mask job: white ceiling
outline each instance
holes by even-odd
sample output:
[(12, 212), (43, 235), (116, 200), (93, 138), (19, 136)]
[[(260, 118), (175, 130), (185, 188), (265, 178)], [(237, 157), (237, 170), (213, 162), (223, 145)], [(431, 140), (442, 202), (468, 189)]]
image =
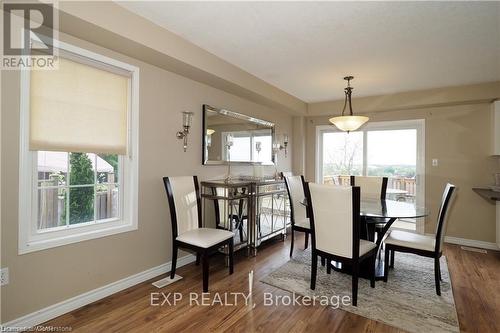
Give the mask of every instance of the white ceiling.
[(494, 81), (500, 80), (500, 3), (495, 2), (308, 2), (176, 2), (142, 1), (138, 2), (122, 2), (121, 5), (277, 87), (307, 102), (314, 102), (343, 98), (344, 74), (354, 74), (354, 97)]

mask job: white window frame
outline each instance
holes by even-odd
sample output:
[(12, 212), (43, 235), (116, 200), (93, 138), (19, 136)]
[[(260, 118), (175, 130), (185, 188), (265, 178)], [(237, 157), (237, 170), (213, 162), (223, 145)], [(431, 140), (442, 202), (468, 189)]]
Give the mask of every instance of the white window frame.
[[(417, 154), (416, 177), (417, 192), (416, 201), (416, 205), (421, 206), (425, 206), (425, 119), (413, 119), (411, 120), (385, 121), (375, 122), (369, 122), (358, 131), (365, 132), (363, 136), (363, 169), (362, 174), (366, 176), (367, 166), (367, 137), (366, 132), (371, 131), (417, 129)], [(316, 183), (323, 183), (322, 164), (323, 166), (323, 145), (322, 134), (330, 132), (342, 132), (332, 125), (320, 125), (316, 127), (316, 147), (315, 158), (316, 164), (315, 173)], [(422, 234), (424, 233), (425, 222), (423, 218), (417, 218), (416, 231)]]
[(58, 48), (72, 58), (76, 58), (83, 63), (99, 68), (104, 68), (121, 72), (125, 71), (130, 73), (128, 123), (128, 156), (119, 156), (121, 169), (119, 171), (119, 194), (120, 198), (118, 219), (100, 220), (96, 223), (87, 223), (77, 224), (43, 230), (37, 230), (37, 216), (38, 212), (37, 201), (38, 192), (36, 167), (37, 163), (37, 151), (29, 151), (29, 138), (30, 72), (27, 68), (21, 71), (20, 130), (19, 181), (19, 232), (18, 253), (23, 254), (55, 247), (108, 236), (131, 231), (138, 229), (138, 163), (139, 153), (138, 149), (139, 111), (139, 68), (134, 66), (61, 41), (56, 41)]

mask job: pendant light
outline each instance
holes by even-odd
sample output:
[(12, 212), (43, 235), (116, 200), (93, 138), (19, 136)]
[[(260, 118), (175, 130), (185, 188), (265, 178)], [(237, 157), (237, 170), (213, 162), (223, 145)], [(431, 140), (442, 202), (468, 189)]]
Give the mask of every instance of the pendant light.
[[(354, 116), (353, 114), (351, 98), (353, 87), (350, 86), (350, 81), (355, 78), (352, 76), (347, 76), (343, 79), (347, 81), (347, 87), (344, 89), (345, 93), (345, 101), (343, 109), (341, 116), (333, 117), (328, 120), (340, 130), (349, 132), (356, 130), (369, 120), (369, 118), (365, 116)], [(349, 115), (344, 115), (346, 110), (347, 102), (349, 105)]]

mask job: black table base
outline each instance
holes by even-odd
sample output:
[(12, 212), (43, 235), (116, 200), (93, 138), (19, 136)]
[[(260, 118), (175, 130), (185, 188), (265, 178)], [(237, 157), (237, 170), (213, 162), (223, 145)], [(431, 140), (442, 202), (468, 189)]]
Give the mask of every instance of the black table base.
[[(331, 261), (330, 266), (332, 270), (351, 275), (352, 270), (352, 266), (341, 262)], [(380, 259), (376, 259), (375, 274), (375, 281), (379, 281), (383, 280), (384, 276), (384, 255), (382, 254)], [(370, 280), (370, 261), (366, 260), (360, 263), (359, 272), (359, 277), (364, 278)]]
[[(383, 280), (384, 274), (384, 256), (381, 252), (382, 239), (383, 240), (387, 232), (391, 226), (396, 220), (396, 218), (390, 218), (385, 225), (383, 230), (381, 233), (382, 237), (376, 240), (377, 248), (377, 257), (375, 271), (375, 280), (379, 281)], [(364, 227), (361, 228), (361, 238), (366, 240), (373, 241), (375, 238), (375, 223), (371, 222), (367, 222), (363, 220)], [(332, 269), (336, 271), (348, 274), (351, 274), (352, 270), (351, 265), (341, 263), (332, 260), (329, 264)], [(366, 279), (370, 279), (370, 260), (365, 260), (360, 263), (359, 272), (359, 276)]]

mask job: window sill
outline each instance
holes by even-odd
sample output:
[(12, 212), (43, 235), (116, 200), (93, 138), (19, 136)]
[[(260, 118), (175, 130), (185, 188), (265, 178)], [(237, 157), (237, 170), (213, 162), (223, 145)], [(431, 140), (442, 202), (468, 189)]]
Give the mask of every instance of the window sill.
[(117, 221), (111, 224), (97, 228), (90, 228), (86, 230), (82, 228), (84, 230), (79, 230), (70, 234), (60, 235), (45, 239), (37, 239), (36, 235), (33, 238), (23, 242), (20, 242), (18, 252), (19, 256), (20, 255), (52, 248), (75, 243), (109, 236), (131, 231), (138, 230), (137, 223), (126, 223), (123, 221)]

